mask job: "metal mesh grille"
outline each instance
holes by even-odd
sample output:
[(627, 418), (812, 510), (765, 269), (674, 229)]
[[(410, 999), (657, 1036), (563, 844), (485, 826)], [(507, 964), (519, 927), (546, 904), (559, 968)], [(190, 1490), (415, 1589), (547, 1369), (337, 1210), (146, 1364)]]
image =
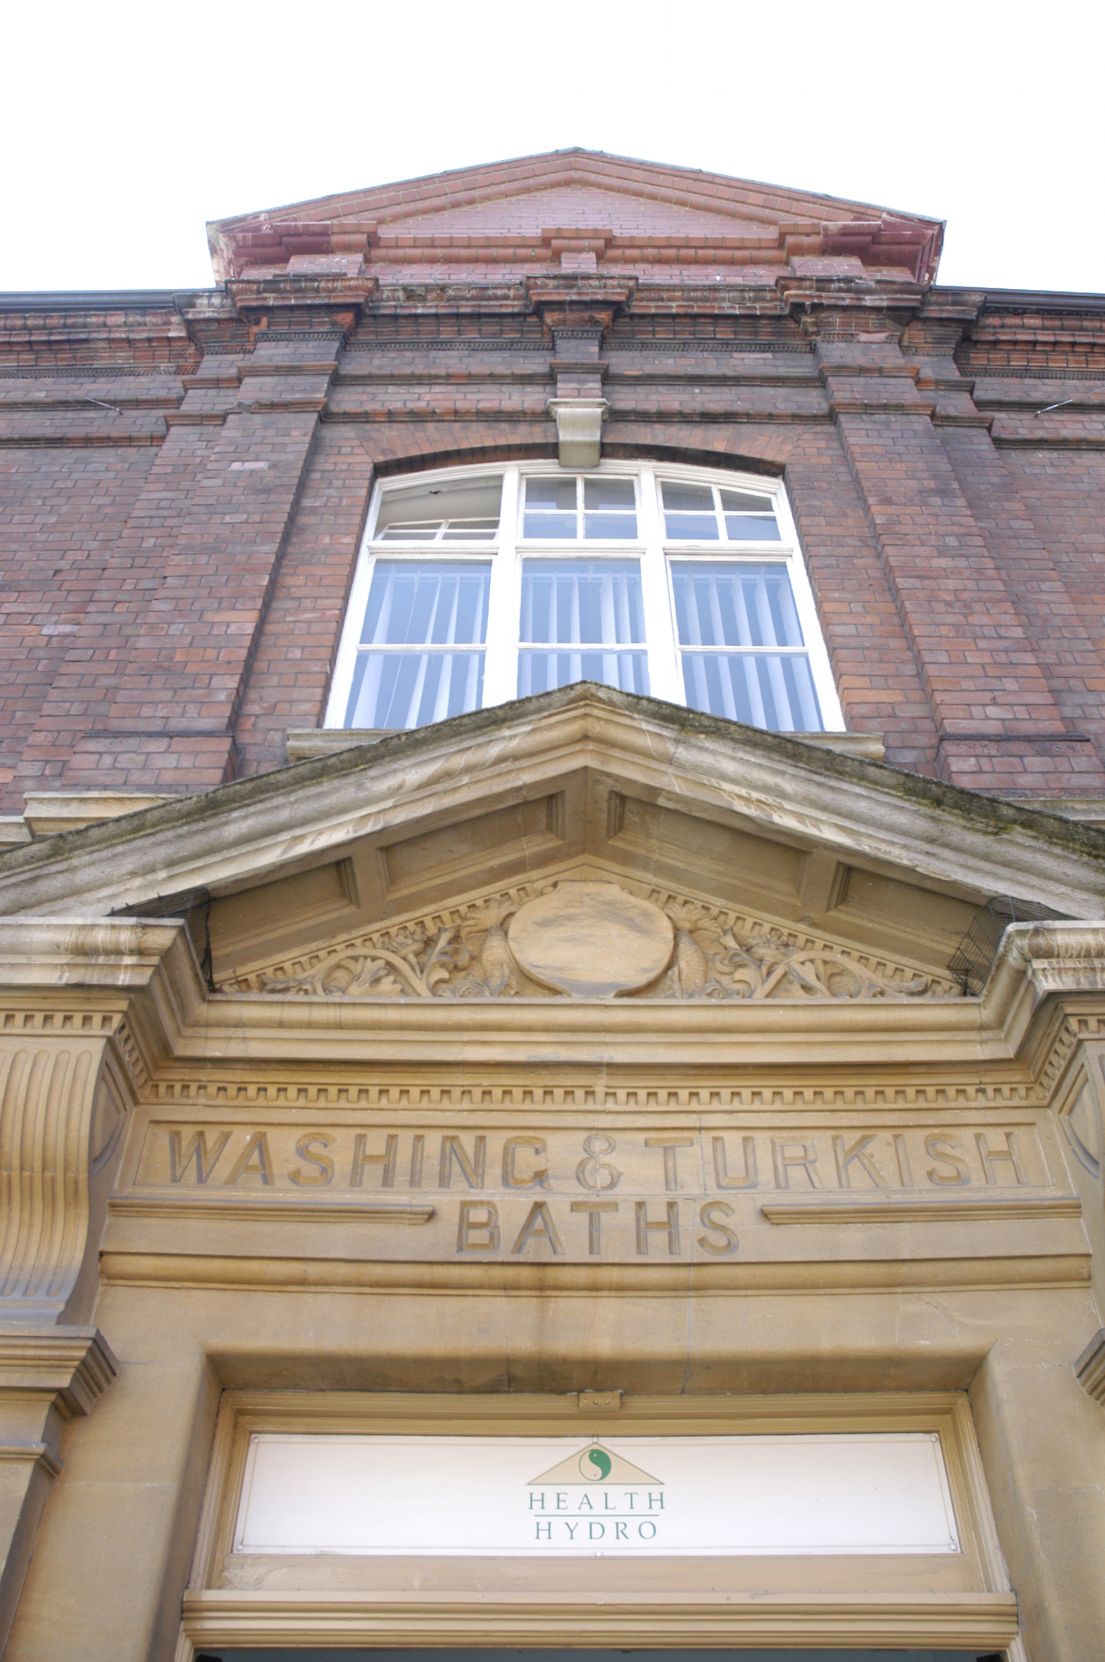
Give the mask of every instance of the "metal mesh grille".
[(1032, 922), (1055, 918), (1060, 915), (1045, 907), (1007, 897), (996, 897), (977, 911), (969, 927), (948, 963), (948, 970), (959, 982), (964, 996), (976, 996), (981, 993), (994, 962), (1003, 935), (1009, 924), (1017, 922)]

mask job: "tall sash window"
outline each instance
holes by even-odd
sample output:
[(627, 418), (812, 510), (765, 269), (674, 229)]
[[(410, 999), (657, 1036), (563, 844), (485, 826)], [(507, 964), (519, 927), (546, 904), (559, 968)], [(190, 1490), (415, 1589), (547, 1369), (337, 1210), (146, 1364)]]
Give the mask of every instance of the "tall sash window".
[(550, 472), (546, 463), (438, 472), (386, 482), (378, 488), (354, 586), (327, 719), (331, 726), (378, 730), (412, 727), (585, 679), (660, 698), (776, 731), (814, 732), (844, 726), (782, 484), (775, 480), (647, 464), (604, 463), (595, 473)]

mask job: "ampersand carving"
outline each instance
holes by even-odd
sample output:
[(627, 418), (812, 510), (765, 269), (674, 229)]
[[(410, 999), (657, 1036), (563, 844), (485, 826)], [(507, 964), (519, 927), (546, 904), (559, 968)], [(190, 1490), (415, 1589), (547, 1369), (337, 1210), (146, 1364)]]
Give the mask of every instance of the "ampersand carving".
[(620, 1181), (622, 1174), (620, 1169), (600, 1158), (613, 1153), (617, 1147), (615, 1138), (603, 1133), (593, 1133), (585, 1137), (582, 1146), (587, 1157), (579, 1162), (576, 1168), (576, 1177), (580, 1186), (596, 1192), (604, 1192), (614, 1189)]

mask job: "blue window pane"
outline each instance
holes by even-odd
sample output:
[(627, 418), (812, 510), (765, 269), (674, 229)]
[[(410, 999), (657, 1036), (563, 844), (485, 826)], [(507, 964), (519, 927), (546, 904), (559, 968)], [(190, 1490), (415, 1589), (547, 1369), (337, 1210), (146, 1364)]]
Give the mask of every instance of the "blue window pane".
[(692, 540), (718, 540), (719, 536), (716, 517), (712, 514), (673, 513), (669, 512), (665, 514), (666, 536), (671, 539)]
[(485, 639), (491, 565), (471, 565), (447, 562), (380, 560), (374, 569), (360, 643), (378, 645), (483, 643)]
[(726, 514), (725, 521), (728, 539), (735, 541), (768, 540), (779, 540), (779, 531), (774, 517), (757, 517), (749, 515)]
[(665, 480), (662, 484), (662, 495), (664, 507), (667, 512), (704, 512), (712, 514), (714, 505), (712, 490), (707, 486), (681, 484)]
[(481, 707), (484, 655), (482, 651), (432, 652), (367, 652), (359, 653), (344, 724), (348, 727), (399, 729), (420, 726)]
[(776, 565), (713, 561), (673, 561), (671, 567), (679, 643), (685, 646), (803, 646), (803, 638), (786, 568)]
[(645, 641), (639, 562), (632, 560), (527, 559), (523, 564), (520, 628), (521, 641), (572, 644), (619, 644)]
[(518, 695), (525, 696), (568, 685), (581, 680), (595, 681), (625, 691), (648, 694), (649, 688), (646, 654), (642, 651), (550, 651), (535, 649), (522, 649), (519, 655)]
[(527, 478), (525, 486), (525, 501), (527, 511), (536, 509), (568, 511), (575, 512), (577, 496), (575, 476), (563, 477), (554, 477)]
[(723, 513), (772, 512), (772, 502), (769, 496), (748, 492), (723, 489), (719, 491)]
[(687, 705), (696, 709), (768, 730), (810, 732), (823, 730), (823, 723), (809, 665), (804, 655), (699, 653), (683, 652), (682, 658)]
[(588, 479), (584, 481), (584, 505), (586, 510), (617, 509), (627, 509), (631, 511), (635, 509), (635, 496), (633, 480), (606, 478), (604, 479)]
[(523, 535), (527, 538), (538, 539), (576, 540), (577, 524), (575, 513), (563, 514), (551, 512), (538, 512), (527, 510), (524, 519)]
[(587, 540), (620, 539), (630, 539), (636, 536), (637, 527), (635, 514), (601, 513), (587, 512), (584, 517), (584, 535)]

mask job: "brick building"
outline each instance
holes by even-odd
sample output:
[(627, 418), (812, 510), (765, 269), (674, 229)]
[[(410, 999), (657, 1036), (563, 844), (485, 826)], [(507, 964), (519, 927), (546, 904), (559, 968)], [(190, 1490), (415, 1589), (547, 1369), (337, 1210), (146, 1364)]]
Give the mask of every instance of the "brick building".
[[(1105, 298), (941, 287), (941, 225), (912, 214), (570, 150), (355, 193), (213, 224), (211, 290), (0, 296), (0, 914), (2, 1620), (15, 1661), (299, 1657), (413, 1647), (729, 1650), (733, 1655), (1094, 1662), (1105, 1627), (1105, 1342), (1101, 1335), (1105, 1054), (1105, 548)], [(616, 1511), (663, 1493), (653, 1534), (595, 1536), (590, 1481)]]

